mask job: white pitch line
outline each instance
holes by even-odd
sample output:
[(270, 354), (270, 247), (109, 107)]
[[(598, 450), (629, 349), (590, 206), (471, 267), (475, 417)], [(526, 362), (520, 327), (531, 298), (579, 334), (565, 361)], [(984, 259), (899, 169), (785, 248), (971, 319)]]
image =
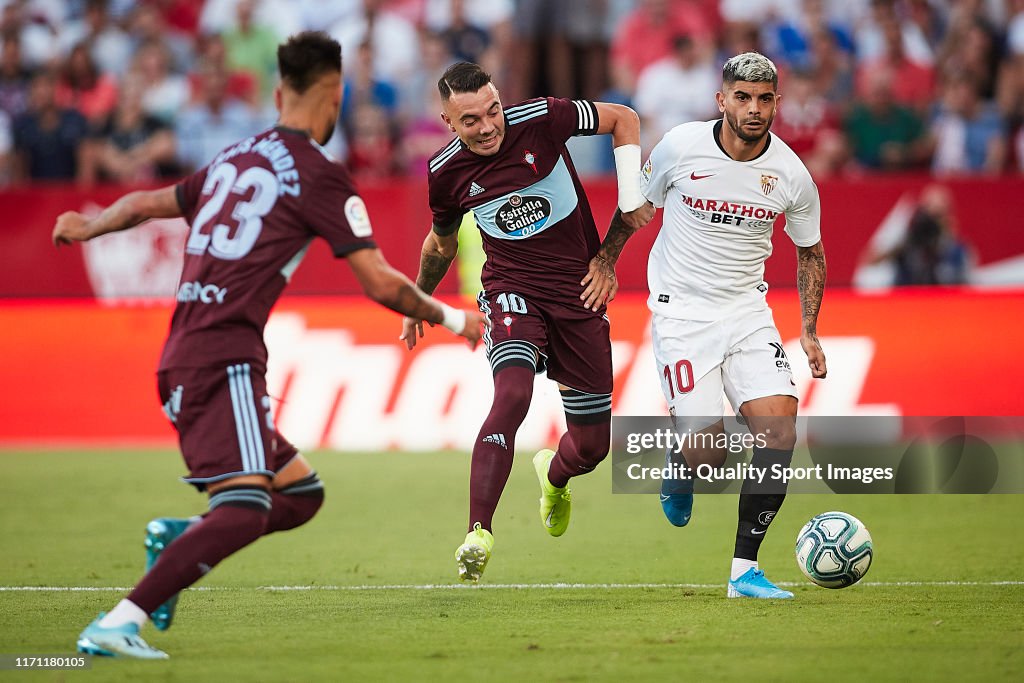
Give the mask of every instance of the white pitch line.
[[(534, 583), (512, 584), (395, 584), (369, 585), (307, 585), (240, 587), (213, 587), (201, 586), (189, 589), (199, 591), (224, 592), (256, 590), (260, 591), (305, 592), (318, 591), (331, 592), (354, 591), (403, 590), (425, 591), (438, 590), (526, 590), (530, 589), (569, 590), (670, 589), (719, 589), (725, 587), (724, 583)], [(1024, 581), (907, 581), (875, 582), (866, 581), (858, 585), (872, 587), (916, 587), (1017, 586), (1024, 585)], [(89, 586), (0, 586), (0, 592), (130, 592), (131, 587)], [(812, 585), (808, 582), (778, 582), (778, 586), (793, 587)]]

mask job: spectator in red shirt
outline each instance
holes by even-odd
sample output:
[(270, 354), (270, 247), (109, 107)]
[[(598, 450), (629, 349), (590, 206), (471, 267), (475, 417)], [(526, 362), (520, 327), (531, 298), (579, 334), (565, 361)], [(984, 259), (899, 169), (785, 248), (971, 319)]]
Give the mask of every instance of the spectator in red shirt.
[(384, 179), (394, 174), (398, 169), (397, 152), (386, 112), (380, 107), (372, 103), (358, 104), (353, 113), (351, 125), (352, 135), (349, 141), (349, 150), (348, 165), (353, 175), (362, 179), (373, 178)]
[(453, 134), (443, 121), (439, 114), (443, 109), (441, 98), (435, 86), (427, 97), (422, 110), (404, 128), (400, 143), (400, 159), (405, 173), (412, 176), (425, 178), (428, 170), (428, 162), (435, 152), (452, 140)]
[(192, 101), (196, 102), (201, 99), (204, 85), (202, 75), (203, 70), (207, 68), (216, 70), (226, 75), (226, 93), (228, 97), (240, 100), (254, 107), (259, 104), (259, 84), (255, 76), (247, 72), (230, 69), (227, 64), (227, 53), (223, 38), (218, 34), (212, 34), (201, 37), (200, 42), (200, 57), (196, 68), (188, 75), (192, 96)]
[(180, 34), (195, 36), (198, 33), (199, 19), (203, 4), (202, 0), (156, 0), (150, 4), (155, 5), (161, 15), (164, 22), (169, 28)]
[(816, 87), (813, 73), (805, 70), (796, 70), (786, 75), (784, 92), (772, 130), (803, 160), (808, 169), (815, 178), (820, 178), (836, 173), (845, 155), (845, 147), (839, 117), (822, 93)]
[[(611, 57), (613, 86), (622, 94), (633, 95), (639, 73), (648, 65), (671, 55), (673, 51), (673, 39), (679, 35), (693, 35), (700, 43), (713, 40), (713, 24), (704, 8), (691, 0), (641, 0), (639, 6), (625, 18), (612, 40)], [(703, 49), (704, 44), (698, 44), (698, 48)]]
[(96, 124), (106, 119), (116, 106), (118, 98), (117, 82), (111, 75), (100, 72), (85, 43), (79, 43), (71, 52), (64, 67), (57, 89), (56, 97), (59, 105), (76, 109), (92, 124)]
[(896, 102), (911, 107), (920, 113), (925, 111), (932, 102), (935, 92), (934, 70), (932, 66), (912, 61), (905, 52), (902, 28), (896, 17), (887, 17), (881, 25), (884, 41), (884, 53), (882, 57), (864, 63), (858, 68), (857, 81), (858, 96), (865, 97), (867, 75), (883, 70), (888, 70), (892, 75), (892, 95)]

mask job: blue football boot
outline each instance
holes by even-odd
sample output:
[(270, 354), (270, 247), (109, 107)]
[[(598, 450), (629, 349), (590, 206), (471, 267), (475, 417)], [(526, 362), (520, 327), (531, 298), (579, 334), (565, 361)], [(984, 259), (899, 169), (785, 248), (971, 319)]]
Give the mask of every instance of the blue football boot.
[(691, 517), (694, 497), (693, 492), (693, 479), (663, 479), (660, 496), (661, 506), (666, 517), (671, 524), (677, 527), (683, 527), (687, 525)]
[(779, 588), (770, 582), (765, 576), (763, 571), (752, 567), (735, 580), (728, 582), (728, 598), (734, 598), (745, 597), (771, 599), (789, 599), (794, 597), (794, 593)]
[(139, 628), (137, 624), (131, 623), (112, 628), (105, 628), (98, 625), (105, 614), (101, 612), (98, 617), (84, 629), (78, 638), (76, 645), (79, 652), (93, 655), (114, 657), (119, 656), (143, 659), (168, 659), (168, 654), (149, 645), (139, 636)]
[[(180, 519), (176, 518), (157, 518), (147, 523), (144, 544), (146, 551), (146, 572), (150, 570), (157, 561), (162, 552), (194, 522), (199, 518)], [(151, 621), (157, 629), (162, 631), (170, 628), (180, 593), (176, 594), (150, 614)]]

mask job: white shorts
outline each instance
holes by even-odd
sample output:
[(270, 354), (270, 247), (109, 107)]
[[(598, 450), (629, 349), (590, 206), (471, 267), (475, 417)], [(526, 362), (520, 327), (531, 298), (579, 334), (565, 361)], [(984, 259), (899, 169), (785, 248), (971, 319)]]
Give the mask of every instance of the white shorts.
[(669, 318), (655, 314), (652, 319), (652, 340), (657, 371), (660, 375), (660, 383), (671, 413), (678, 416), (721, 416), (723, 412), (722, 398), (723, 390), (735, 412), (747, 401), (774, 395), (788, 395), (798, 398), (790, 364), (785, 352), (770, 309), (766, 308), (760, 311), (738, 313), (716, 321), (697, 321)]

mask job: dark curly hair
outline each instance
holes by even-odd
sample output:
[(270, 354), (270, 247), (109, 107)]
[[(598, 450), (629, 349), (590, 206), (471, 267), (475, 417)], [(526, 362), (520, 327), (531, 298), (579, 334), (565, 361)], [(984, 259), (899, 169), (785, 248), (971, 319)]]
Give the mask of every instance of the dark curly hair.
[(306, 31), (292, 36), (284, 43), (279, 46), (277, 52), (279, 70), (283, 82), (297, 92), (303, 93), (324, 74), (330, 72), (340, 73), (342, 64), (340, 44), (326, 33), (318, 31)]

